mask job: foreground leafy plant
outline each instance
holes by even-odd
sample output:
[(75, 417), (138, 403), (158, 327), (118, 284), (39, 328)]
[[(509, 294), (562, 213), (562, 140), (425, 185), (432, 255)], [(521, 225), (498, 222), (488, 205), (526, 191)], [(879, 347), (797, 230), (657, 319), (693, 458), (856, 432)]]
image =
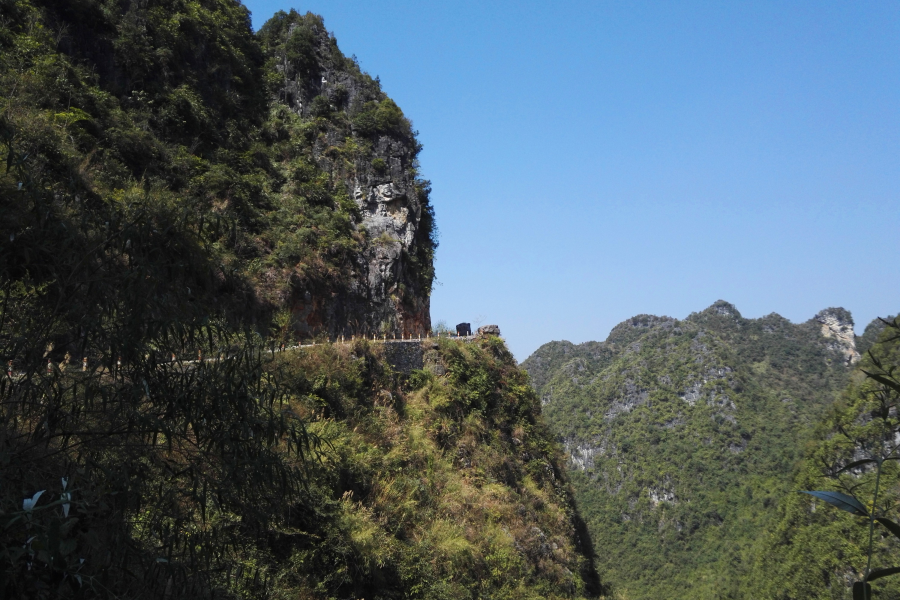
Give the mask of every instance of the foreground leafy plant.
[[(862, 580), (853, 584), (853, 600), (869, 600), (872, 596), (871, 582), (900, 572), (900, 566), (872, 569), (873, 541), (876, 522), (883, 526), (890, 534), (900, 539), (900, 525), (884, 516), (879, 516), (878, 504), (883, 466), (889, 461), (900, 460), (900, 445), (896, 441), (900, 435), (900, 420), (897, 413), (900, 408), (900, 380), (897, 375), (900, 365), (886, 364), (883, 359), (869, 351), (872, 368), (863, 371), (865, 377), (877, 385), (869, 392), (877, 404), (870, 414), (870, 420), (877, 422), (875, 435), (851, 435), (845, 428), (840, 428), (840, 432), (855, 448), (868, 453), (868, 457), (852, 461), (836, 471), (834, 476), (866, 468), (874, 464), (876, 473), (874, 490), (868, 507), (853, 492), (859, 485), (846, 485), (848, 493), (833, 491), (802, 491), (835, 507), (868, 520), (869, 529), (866, 553), (866, 566)], [(895, 318), (891, 321), (883, 321), (889, 332), (882, 343), (900, 340), (900, 319)], [(865, 433), (873, 433), (871, 426)]]

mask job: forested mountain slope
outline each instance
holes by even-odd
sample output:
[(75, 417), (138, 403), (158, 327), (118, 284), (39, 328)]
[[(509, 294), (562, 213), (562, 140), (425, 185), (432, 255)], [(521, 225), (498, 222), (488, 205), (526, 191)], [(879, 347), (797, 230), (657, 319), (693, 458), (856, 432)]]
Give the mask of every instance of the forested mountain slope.
[[(573, 504), (558, 447), (545, 428), (536, 396), (500, 339), (426, 342), (429, 370), (394, 372), (382, 345), (360, 340), (360, 335), (426, 332), (436, 241), (427, 183), (417, 173), (418, 144), (409, 121), (373, 80), (342, 54), (319, 16), (279, 13), (254, 35), (246, 8), (234, 0), (0, 0), (0, 357), (5, 367), (0, 382), (0, 598), (577, 598), (600, 594), (586, 533)], [(282, 344), (313, 337), (319, 344), (278, 352)]]
[(603, 576), (628, 598), (748, 598), (744, 584), (754, 560), (755, 541), (789, 487), (791, 475), (810, 431), (846, 384), (857, 357), (850, 315), (842, 309), (828, 309), (798, 326), (775, 314), (758, 319), (743, 319), (733, 305), (721, 301), (683, 320), (641, 314), (615, 327), (605, 342), (545, 344), (523, 363), (539, 394), (550, 427), (566, 449), (578, 504), (590, 528)]
[[(802, 490), (826, 490), (854, 494), (864, 506), (871, 506), (876, 481), (876, 467), (871, 463), (852, 468), (852, 462), (877, 456), (880, 451), (893, 460), (885, 462), (881, 473), (876, 515), (897, 522), (900, 518), (900, 472), (895, 461), (900, 440), (900, 381), (900, 319), (873, 322), (862, 337), (871, 340), (849, 385), (816, 429), (790, 490), (778, 504), (777, 517), (762, 534), (752, 579), (748, 585), (750, 597), (784, 600), (811, 600), (852, 599), (851, 585), (865, 577), (869, 519), (845, 513), (811, 496), (792, 492)], [(872, 568), (879, 569), (900, 565), (900, 540), (876, 522)], [(894, 576), (872, 580), (874, 597), (881, 600), (900, 598), (900, 579)]]

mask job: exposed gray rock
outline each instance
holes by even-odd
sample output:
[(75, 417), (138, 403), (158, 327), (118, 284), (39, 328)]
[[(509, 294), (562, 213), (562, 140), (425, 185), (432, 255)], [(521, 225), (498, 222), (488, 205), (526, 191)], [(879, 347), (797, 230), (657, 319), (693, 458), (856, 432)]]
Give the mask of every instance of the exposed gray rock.
[(724, 394), (720, 394), (715, 391), (710, 393), (709, 399), (707, 402), (708, 405), (729, 410), (736, 410), (736, 406), (729, 396)]
[(856, 338), (853, 327), (854, 323), (852, 317), (849, 312), (842, 308), (829, 308), (819, 312), (813, 319), (820, 324), (821, 335), (829, 340), (828, 348), (842, 354), (845, 364), (854, 364), (859, 361), (860, 355), (856, 348)]
[(746, 441), (742, 439), (741, 443), (735, 443), (733, 442), (729, 444), (728, 448), (729, 452), (734, 454), (738, 454), (742, 452), (746, 449)]
[(606, 441), (594, 442), (599, 445), (594, 445), (589, 443), (572, 439), (568, 439), (563, 441), (564, 450), (569, 456), (569, 460), (573, 467), (583, 471), (594, 468), (594, 456), (603, 456), (606, 452)]
[(734, 305), (724, 300), (718, 300), (706, 310), (719, 316), (723, 316), (741, 319), (741, 315)]
[[(328, 174), (336, 187), (343, 187), (358, 209), (350, 224), (358, 233), (361, 249), (352, 268), (351, 292), (334, 297), (309, 299), (302, 282), (298, 283), (293, 302), (294, 328), (301, 334), (315, 334), (324, 330), (333, 335), (354, 333), (358, 335), (389, 334), (421, 335), (430, 330), (430, 263), (430, 256), (421, 255), (421, 249), (431, 243), (422, 226), (424, 218), (430, 218), (427, 183), (417, 177), (417, 155), (421, 149), (408, 122), (382, 90), (379, 83), (361, 72), (355, 63), (336, 52), (336, 42), (316, 18), (303, 17), (287, 29), (286, 39), (298, 36), (308, 41), (314, 49), (314, 60), (304, 57), (295, 65), (283, 51), (276, 55), (283, 80), (274, 95), (296, 113), (305, 118), (321, 116), (323, 111), (342, 115), (337, 119), (320, 119), (312, 158), (320, 170)], [(383, 105), (399, 114), (399, 123), (390, 131), (373, 128), (360, 130), (354, 118)], [(352, 152), (344, 143), (352, 138)]]
[(677, 502), (676, 497), (674, 492), (661, 485), (660, 487), (650, 487), (648, 490), (648, 495), (652, 504), (655, 507), (664, 502), (671, 504), (676, 504)]
[(604, 416), (608, 420), (615, 418), (617, 415), (631, 411), (636, 407), (647, 403), (649, 396), (649, 391), (640, 387), (632, 379), (626, 379), (621, 389), (622, 395), (613, 400)]
[(702, 388), (705, 383), (705, 380), (696, 382), (684, 389), (684, 391), (679, 393), (679, 397), (691, 406), (695, 405), (702, 395)]
[(492, 335), (495, 336), (500, 336), (500, 331), (499, 326), (495, 325), (484, 325), (486, 326), (479, 327), (477, 331), (477, 335), (482, 336)]

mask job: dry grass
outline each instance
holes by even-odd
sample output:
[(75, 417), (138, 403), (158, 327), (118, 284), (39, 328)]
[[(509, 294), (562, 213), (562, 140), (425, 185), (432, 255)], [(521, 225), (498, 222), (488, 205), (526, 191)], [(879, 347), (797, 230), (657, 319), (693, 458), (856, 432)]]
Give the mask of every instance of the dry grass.
[[(333, 494), (341, 496), (341, 522), (361, 566), (368, 571), (400, 569), (411, 562), (433, 582), (464, 583), (486, 597), (565, 598), (587, 595), (582, 575), (589, 566), (577, 544), (569, 488), (561, 473), (559, 454), (545, 450), (554, 447), (540, 419), (537, 400), (509, 355), (489, 341), (482, 345), (442, 342), (440, 353), (450, 371), (443, 377), (433, 377), (419, 390), (410, 390), (379, 361), (377, 346), (366, 343), (315, 347), (292, 359), (307, 381), (317, 382), (298, 402), (323, 407), (304, 413), (338, 415), (317, 418), (309, 428), (330, 442), (321, 454), (321, 478), (336, 471), (352, 473), (359, 480), (338, 482)], [(346, 393), (352, 389), (362, 394), (352, 398)]]

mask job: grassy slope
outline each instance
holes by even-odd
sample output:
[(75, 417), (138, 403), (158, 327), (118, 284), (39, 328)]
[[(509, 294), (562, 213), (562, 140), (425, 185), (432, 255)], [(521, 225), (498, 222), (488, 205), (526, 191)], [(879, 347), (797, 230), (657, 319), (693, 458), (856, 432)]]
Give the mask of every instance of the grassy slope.
[(470, 344), (442, 340), (433, 360), (446, 366), (447, 374), (439, 378), (426, 371), (415, 373), (409, 385), (397, 387), (385, 370), (371, 381), (361, 385), (359, 370), (385, 369), (366, 344), (329, 347), (306, 352), (290, 366), (310, 387), (297, 411), (308, 417), (310, 431), (329, 440), (330, 448), (312, 468), (314, 510), (298, 516), (303, 536), (281, 575), (300, 587), (344, 597), (352, 591), (353, 597), (487, 598), (560, 598), (597, 594), (597, 582), (589, 556), (590, 543), (575, 511), (558, 450), (540, 418), (534, 393), (500, 340), (492, 339)]
[[(535, 393), (500, 339), (488, 339), (466, 344), (443, 339), (430, 354), (431, 363), (443, 366), (444, 376), (421, 370), (408, 379), (396, 376), (380, 356), (380, 346), (363, 341), (277, 353), (263, 352), (201, 365), (191, 363), (126, 365), (117, 371), (26, 373), (0, 385), (8, 404), (20, 405), (17, 424), (7, 418), (3, 432), (4, 462), (0, 587), (11, 597), (152, 597), (259, 596), (278, 598), (593, 598), (600, 592), (587, 533), (576, 511), (558, 447), (543, 423)], [(34, 513), (23, 514), (17, 504), (37, 490), (47, 490)], [(44, 431), (35, 425), (49, 414), (70, 414)]]
[(616, 327), (606, 342), (573, 346), (562, 341), (546, 345), (522, 364), (535, 378), (549, 424), (570, 455), (584, 463), (571, 469), (577, 498), (590, 529), (600, 561), (599, 568), (612, 584), (629, 598), (687, 598), (746, 597), (742, 585), (753, 563), (755, 539), (787, 487), (789, 476), (802, 451), (802, 438), (845, 382), (848, 373), (837, 356), (825, 348), (814, 324), (793, 325), (775, 314), (758, 320), (743, 319), (731, 305), (720, 303), (683, 321), (641, 315)]

